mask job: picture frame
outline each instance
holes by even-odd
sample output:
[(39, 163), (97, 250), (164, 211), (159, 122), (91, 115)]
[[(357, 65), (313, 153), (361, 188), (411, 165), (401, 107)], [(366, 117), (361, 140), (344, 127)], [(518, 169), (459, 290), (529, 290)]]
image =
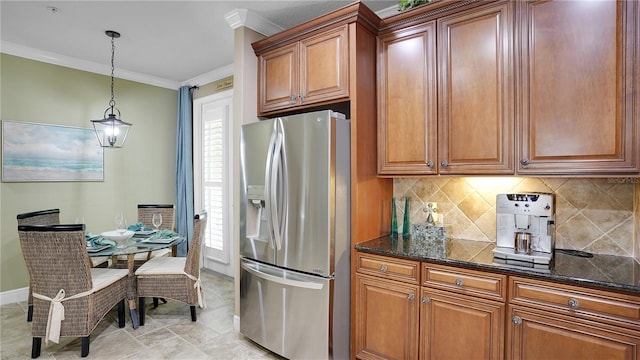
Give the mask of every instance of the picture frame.
[(2, 182), (47, 182), (80, 181), (104, 181), (104, 149), (100, 146), (93, 129), (60, 125), (2, 120)]

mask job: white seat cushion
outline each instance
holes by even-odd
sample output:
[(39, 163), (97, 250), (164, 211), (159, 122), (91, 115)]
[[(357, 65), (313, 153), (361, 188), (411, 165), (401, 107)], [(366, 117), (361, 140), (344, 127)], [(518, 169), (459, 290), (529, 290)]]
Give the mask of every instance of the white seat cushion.
[(92, 267), (95, 267), (101, 264), (109, 261), (110, 257), (108, 256), (101, 256), (97, 257), (90, 257), (91, 263), (92, 263)]
[(164, 275), (181, 274), (185, 274), (184, 270), (186, 261), (186, 257), (157, 257), (148, 261), (141, 266), (135, 273), (136, 276), (153, 275)]
[(128, 275), (128, 269), (118, 269), (96, 268), (90, 268), (91, 271), (93, 287), (92, 290), (97, 291), (104, 288), (122, 278)]

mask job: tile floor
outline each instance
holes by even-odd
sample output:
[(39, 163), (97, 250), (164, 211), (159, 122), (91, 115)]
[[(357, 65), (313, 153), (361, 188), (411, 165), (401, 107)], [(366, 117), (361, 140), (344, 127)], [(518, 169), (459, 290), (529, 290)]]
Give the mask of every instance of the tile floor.
[[(117, 310), (112, 310), (100, 323), (91, 336), (89, 359), (178, 359), (182, 360), (201, 359), (282, 359), (233, 331), (234, 293), (232, 280), (209, 271), (203, 270), (201, 275), (205, 291), (206, 308), (197, 310), (198, 319), (195, 323), (190, 320), (189, 306), (172, 300), (153, 310), (151, 301), (147, 301), (145, 321), (145, 325), (136, 330), (132, 328), (127, 310), (126, 327), (121, 329), (117, 325)], [(29, 359), (31, 352), (31, 340), (30, 325), (26, 321), (26, 302), (0, 306), (0, 359)], [(80, 358), (80, 340), (72, 338), (61, 338), (60, 344), (51, 343), (47, 346), (43, 341), (40, 359), (73, 359)]]

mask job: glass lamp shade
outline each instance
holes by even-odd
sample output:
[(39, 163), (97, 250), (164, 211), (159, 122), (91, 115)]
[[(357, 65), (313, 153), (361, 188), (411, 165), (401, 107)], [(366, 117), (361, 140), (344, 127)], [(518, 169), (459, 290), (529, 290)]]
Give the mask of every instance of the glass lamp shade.
[(102, 147), (113, 148), (119, 148), (123, 147), (125, 141), (129, 130), (132, 124), (124, 122), (116, 117), (115, 114), (109, 114), (106, 118), (99, 120), (91, 120), (98, 139)]

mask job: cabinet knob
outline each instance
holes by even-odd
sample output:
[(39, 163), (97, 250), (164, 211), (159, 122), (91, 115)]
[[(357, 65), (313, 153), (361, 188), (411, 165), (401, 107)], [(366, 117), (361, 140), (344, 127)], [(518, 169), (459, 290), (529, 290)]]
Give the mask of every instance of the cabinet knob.
[(295, 95), (291, 95), (290, 98), (290, 103), (295, 103), (296, 101), (296, 97)]
[(514, 316), (512, 319), (513, 324), (518, 325), (520, 325), (522, 323), (522, 319), (518, 316)]
[(463, 279), (457, 278), (455, 282), (456, 286), (461, 287), (464, 285), (464, 281), (462, 280)]
[(387, 270), (387, 266), (385, 265), (381, 265), (380, 267), (380, 271), (385, 272), (386, 274)]
[(444, 168), (448, 166), (448, 162), (445, 160), (441, 160), (440, 164), (442, 168)]
[(520, 163), (523, 167), (527, 167), (528, 166), (530, 162), (529, 160), (525, 158), (526, 159), (522, 159), (521, 158)]
[(413, 300), (415, 297), (416, 296), (412, 293), (411, 292), (408, 296), (408, 300)]
[(422, 303), (428, 304), (430, 302), (430, 298), (428, 297), (423, 297), (422, 299)]
[(573, 309), (577, 309), (579, 306), (579, 302), (578, 300), (574, 298), (570, 298), (568, 301), (568, 306), (572, 308)]
[(301, 103), (304, 102), (305, 95), (303, 94), (299, 94), (300, 101)]
[(430, 168), (432, 169), (434, 167), (434, 163), (432, 161), (428, 161), (426, 165)]

